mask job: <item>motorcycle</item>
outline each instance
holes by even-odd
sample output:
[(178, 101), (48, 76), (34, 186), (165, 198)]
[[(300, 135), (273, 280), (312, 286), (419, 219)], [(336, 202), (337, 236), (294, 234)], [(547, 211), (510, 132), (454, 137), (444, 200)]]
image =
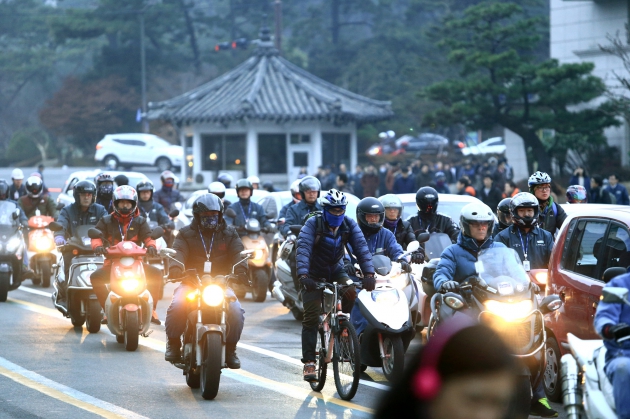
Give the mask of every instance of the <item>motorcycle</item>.
[[(192, 388), (201, 388), (202, 397), (207, 400), (214, 399), (218, 392), (220, 381), (221, 369), (226, 368), (226, 320), (227, 304), (236, 300), (236, 296), (229, 287), (229, 276), (213, 276), (206, 274), (199, 278), (195, 269), (186, 270), (183, 278), (171, 279), (167, 282), (178, 282), (183, 281), (195, 289), (186, 296), (191, 305), (197, 305), (188, 315), (183, 344), (183, 355), (180, 362), (173, 362), (174, 366), (183, 370), (187, 385)], [(236, 263), (231, 269), (234, 276), (234, 268), (254, 256), (254, 250), (246, 250), (241, 253), (242, 260)], [(185, 269), (183, 264), (172, 257), (176, 252), (171, 249), (166, 248), (161, 250), (161, 254), (167, 257)]]
[(36, 210), (36, 215), (29, 218), (28, 222), (29, 228), (29, 262), (31, 269), (36, 273), (32, 280), (34, 285), (41, 285), (45, 288), (49, 287), (52, 273), (52, 267), (58, 256), (56, 250), (53, 233), (47, 226), (54, 221), (53, 217), (41, 215), (39, 210)]
[[(250, 280), (251, 288), (241, 284), (235, 285), (234, 292), (238, 298), (243, 298), (248, 291), (251, 291), (254, 302), (265, 302), (270, 280), (271, 268), (269, 260), (269, 248), (265, 239), (261, 232), (260, 222), (255, 218), (256, 212), (252, 212), (251, 216), (243, 227), (244, 231), (248, 234), (241, 236), (242, 244), (246, 250), (253, 250), (253, 257), (249, 259), (248, 273)], [(233, 209), (229, 208), (225, 215), (233, 219), (237, 216)]]
[[(124, 343), (126, 351), (135, 351), (138, 346), (139, 335), (146, 337), (150, 334), (149, 330), (153, 307), (153, 299), (147, 288), (147, 284), (142, 262), (147, 250), (139, 246), (135, 243), (130, 241), (121, 241), (117, 245), (107, 247), (105, 258), (111, 260), (110, 291), (105, 304), (105, 314), (108, 320), (107, 326), (111, 333), (115, 335), (118, 343)], [(105, 240), (102, 231), (92, 228), (88, 230), (88, 238)], [(162, 236), (163, 232), (162, 228), (158, 227), (151, 232), (151, 239), (156, 240)]]
[[(60, 254), (66, 251), (72, 252), (73, 256), (69, 270), (69, 277), (62, 280), (67, 281), (66, 290), (66, 305), (60, 303), (58, 298), (61, 285), (61, 278), (64, 274), (64, 257), (60, 255), (57, 263), (52, 266), (55, 271), (54, 291), (51, 297), (54, 306), (66, 317), (70, 318), (73, 326), (80, 327), (85, 323), (88, 331), (92, 333), (100, 332), (102, 315), (100, 305), (93, 291), (90, 278), (92, 273), (103, 266), (104, 257), (95, 255), (91, 247), (91, 240), (88, 235), (88, 231), (93, 227), (89, 225), (78, 226), (74, 237), (70, 238), (65, 245), (57, 247)], [(48, 227), (54, 232), (63, 230), (63, 226), (53, 221)]]
[(301, 228), (300, 225), (289, 226), (291, 232), (278, 250), (278, 257), (275, 264), (275, 274), (276, 280), (273, 285), (272, 293), (276, 299), (289, 309), (296, 320), (301, 321), (303, 317), (304, 310), (300, 292), (300, 288), (297, 282), (296, 265), (295, 259), (297, 243), (297, 236)]
[[(563, 403), (568, 419), (596, 418), (609, 419), (616, 419), (615, 404), (612, 385), (608, 379), (604, 370), (605, 364), (606, 348), (601, 340), (583, 340), (568, 332), (568, 342), (571, 353), (564, 355), (561, 359), (561, 378), (563, 393)], [(610, 303), (618, 303), (629, 305), (628, 296), (629, 290), (621, 287), (611, 287), (602, 289), (602, 301)], [(619, 341), (628, 340), (630, 335), (620, 339)]]
[(477, 274), (468, 278), (459, 285), (459, 293), (449, 292), (435, 294), (431, 300), (431, 317), (427, 335), (430, 340), (434, 329), (442, 320), (456, 316), (467, 315), (492, 328), (510, 345), (514, 355), (522, 361), (523, 368), (518, 378), (516, 395), (511, 407), (510, 418), (528, 418), (530, 409), (531, 389), (536, 387), (543, 377), (545, 369), (545, 352), (546, 334), (543, 316), (561, 308), (562, 302), (558, 295), (548, 295), (539, 302), (535, 291), (517, 253), (512, 249), (501, 247), (483, 249), (478, 255)]
[(15, 202), (6, 201), (0, 201), (0, 302), (6, 302), (9, 291), (17, 289), (21, 285), (22, 279), (22, 269), (24, 249), (25, 245), (22, 230), (22, 226), (18, 220), (20, 211)]

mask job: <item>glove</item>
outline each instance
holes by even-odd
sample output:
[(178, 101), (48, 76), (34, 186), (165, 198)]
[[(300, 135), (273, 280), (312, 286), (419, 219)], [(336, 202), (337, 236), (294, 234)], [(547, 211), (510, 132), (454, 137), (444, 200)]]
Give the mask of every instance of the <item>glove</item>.
[(102, 256), (106, 254), (106, 250), (103, 246), (99, 246), (94, 249), (94, 253), (99, 256)]
[(62, 246), (66, 244), (66, 241), (64, 237), (62, 236), (55, 236), (55, 244), (58, 246)]
[(356, 275), (356, 271), (355, 267), (352, 264), (350, 260), (346, 259), (344, 259), (344, 269), (347, 274), (352, 277), (355, 277)]
[(459, 287), (459, 283), (455, 281), (447, 281), (441, 285), (441, 290), (445, 291), (446, 292), (453, 292), (457, 291)]
[(305, 289), (310, 292), (315, 290), (317, 289), (317, 285), (316, 281), (311, 278), (307, 275), (301, 275), (299, 278), (300, 282)]
[(147, 246), (147, 250), (146, 254), (150, 257), (156, 257), (158, 256), (158, 252), (155, 246), (149, 246), (148, 248)]
[(363, 279), (362, 283), (363, 285), (363, 289), (367, 291), (372, 291), (375, 289), (376, 281), (374, 274), (367, 274)]
[(398, 262), (400, 262), (402, 272), (407, 273), (413, 272), (412, 271), (410, 264), (406, 261), (402, 259)]
[(417, 264), (421, 264), (424, 263), (425, 259), (425, 255), (424, 251), (421, 247), (418, 251), (411, 253), (411, 263)]
[(620, 323), (615, 325), (607, 325), (604, 327), (603, 334), (606, 339), (612, 339), (617, 340), (621, 338), (627, 337), (630, 333), (630, 325), (624, 323)]

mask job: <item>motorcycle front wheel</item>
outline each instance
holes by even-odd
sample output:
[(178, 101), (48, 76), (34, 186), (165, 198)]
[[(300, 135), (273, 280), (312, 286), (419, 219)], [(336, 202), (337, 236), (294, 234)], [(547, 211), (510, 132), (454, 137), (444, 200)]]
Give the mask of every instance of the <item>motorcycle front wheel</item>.
[(266, 299), (269, 282), (269, 277), (264, 269), (256, 269), (253, 273), (254, 278), (253, 279), (252, 293), (252, 297), (255, 302), (264, 302)]
[(139, 324), (138, 311), (125, 311), (125, 320), (124, 324), (125, 328), (124, 333), (124, 337), (125, 349), (128, 351), (134, 351), (138, 348), (139, 334)]
[(87, 299), (87, 305), (86, 326), (89, 333), (99, 333), (101, 326), (101, 308), (98, 300), (92, 299)]
[(383, 339), (384, 357), (382, 361), (382, 366), (383, 372), (387, 380), (391, 382), (402, 373), (404, 366), (404, 350), (402, 340), (400, 336), (384, 336)]
[(202, 363), (200, 372), (201, 384), (201, 393), (203, 398), (207, 400), (212, 400), (217, 396), (220, 384), (222, 351), (224, 350), (222, 346), (222, 339), (220, 333), (207, 333), (202, 348)]
[(50, 286), (51, 276), (51, 266), (49, 262), (45, 262), (40, 265), (41, 279), (41, 284), (43, 288), (47, 288)]
[(10, 282), (11, 274), (7, 272), (2, 272), (4, 273), (0, 273), (0, 302), (5, 302), (7, 299)]

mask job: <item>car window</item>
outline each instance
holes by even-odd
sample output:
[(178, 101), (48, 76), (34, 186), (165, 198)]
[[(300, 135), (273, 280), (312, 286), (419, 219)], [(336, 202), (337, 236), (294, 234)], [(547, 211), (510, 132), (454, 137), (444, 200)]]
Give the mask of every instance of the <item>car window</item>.
[(612, 222), (608, 234), (606, 235), (606, 239), (600, 242), (603, 246), (601, 258), (603, 266), (600, 272), (598, 272), (600, 278), (602, 278), (605, 270), (612, 267), (620, 267), (627, 268), (630, 264), (629, 249), (630, 251), (630, 235), (626, 227), (616, 222)]
[(609, 222), (604, 220), (580, 220), (571, 238), (575, 245), (569, 245), (569, 256), (564, 267), (566, 269), (585, 276), (595, 279), (600, 278), (599, 272), (603, 272), (604, 261), (602, 244)]
[(144, 147), (145, 146), (145, 142), (140, 140), (136, 140), (118, 139), (117, 139), (112, 140), (121, 144), (132, 146), (140, 146)]
[(264, 208), (266, 216), (271, 219), (277, 219), (278, 217), (279, 210), (278, 210), (275, 198), (271, 196), (267, 196), (260, 199), (258, 203)]

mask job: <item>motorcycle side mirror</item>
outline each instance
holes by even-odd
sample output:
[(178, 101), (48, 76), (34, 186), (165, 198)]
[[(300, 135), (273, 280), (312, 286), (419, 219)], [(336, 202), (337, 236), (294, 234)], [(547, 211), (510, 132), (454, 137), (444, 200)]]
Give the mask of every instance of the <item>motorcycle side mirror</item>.
[(100, 230), (93, 228), (92, 228), (88, 230), (88, 237), (92, 239), (101, 239), (103, 238), (103, 234)]
[(602, 301), (608, 303), (624, 303), (628, 304), (627, 298), (629, 291), (627, 288), (619, 287), (605, 287), (602, 291)]
[(559, 309), (562, 305), (562, 299), (557, 295), (549, 295), (542, 300), (540, 304), (540, 310), (543, 315), (548, 314)]
[(61, 231), (63, 230), (63, 226), (57, 222), (51, 222), (48, 226), (48, 228), (52, 231), (56, 232)]
[(176, 209), (176, 210), (171, 211), (169, 215), (172, 218), (174, 218), (178, 216), (180, 212), (180, 211)]
[(296, 237), (299, 233), (302, 227), (301, 225), (293, 225), (289, 227), (289, 228), (292, 234), (296, 235)]
[(154, 240), (156, 240), (160, 238), (164, 235), (164, 231), (163, 228), (158, 226), (152, 230), (151, 235), (150, 237)]
[(236, 212), (231, 208), (229, 208), (225, 210), (225, 215), (228, 217), (232, 218), (236, 218)]
[(240, 257), (243, 258), (248, 258), (253, 257), (255, 251), (252, 249), (248, 250), (245, 250), (240, 252)]
[(418, 237), (418, 242), (421, 243), (427, 242), (430, 238), (431, 237), (430, 233), (426, 232), (422, 232)]
[(174, 255), (177, 253), (174, 249), (166, 248), (162, 248), (159, 253), (160, 253), (161, 256)]
[(59, 202), (58, 204), (57, 202), (56, 209), (59, 210), (60, 210), (65, 207), (65, 204), (61, 202)]
[(406, 252), (413, 252), (417, 251), (420, 247), (420, 242), (418, 241), (411, 241), (407, 246)]

